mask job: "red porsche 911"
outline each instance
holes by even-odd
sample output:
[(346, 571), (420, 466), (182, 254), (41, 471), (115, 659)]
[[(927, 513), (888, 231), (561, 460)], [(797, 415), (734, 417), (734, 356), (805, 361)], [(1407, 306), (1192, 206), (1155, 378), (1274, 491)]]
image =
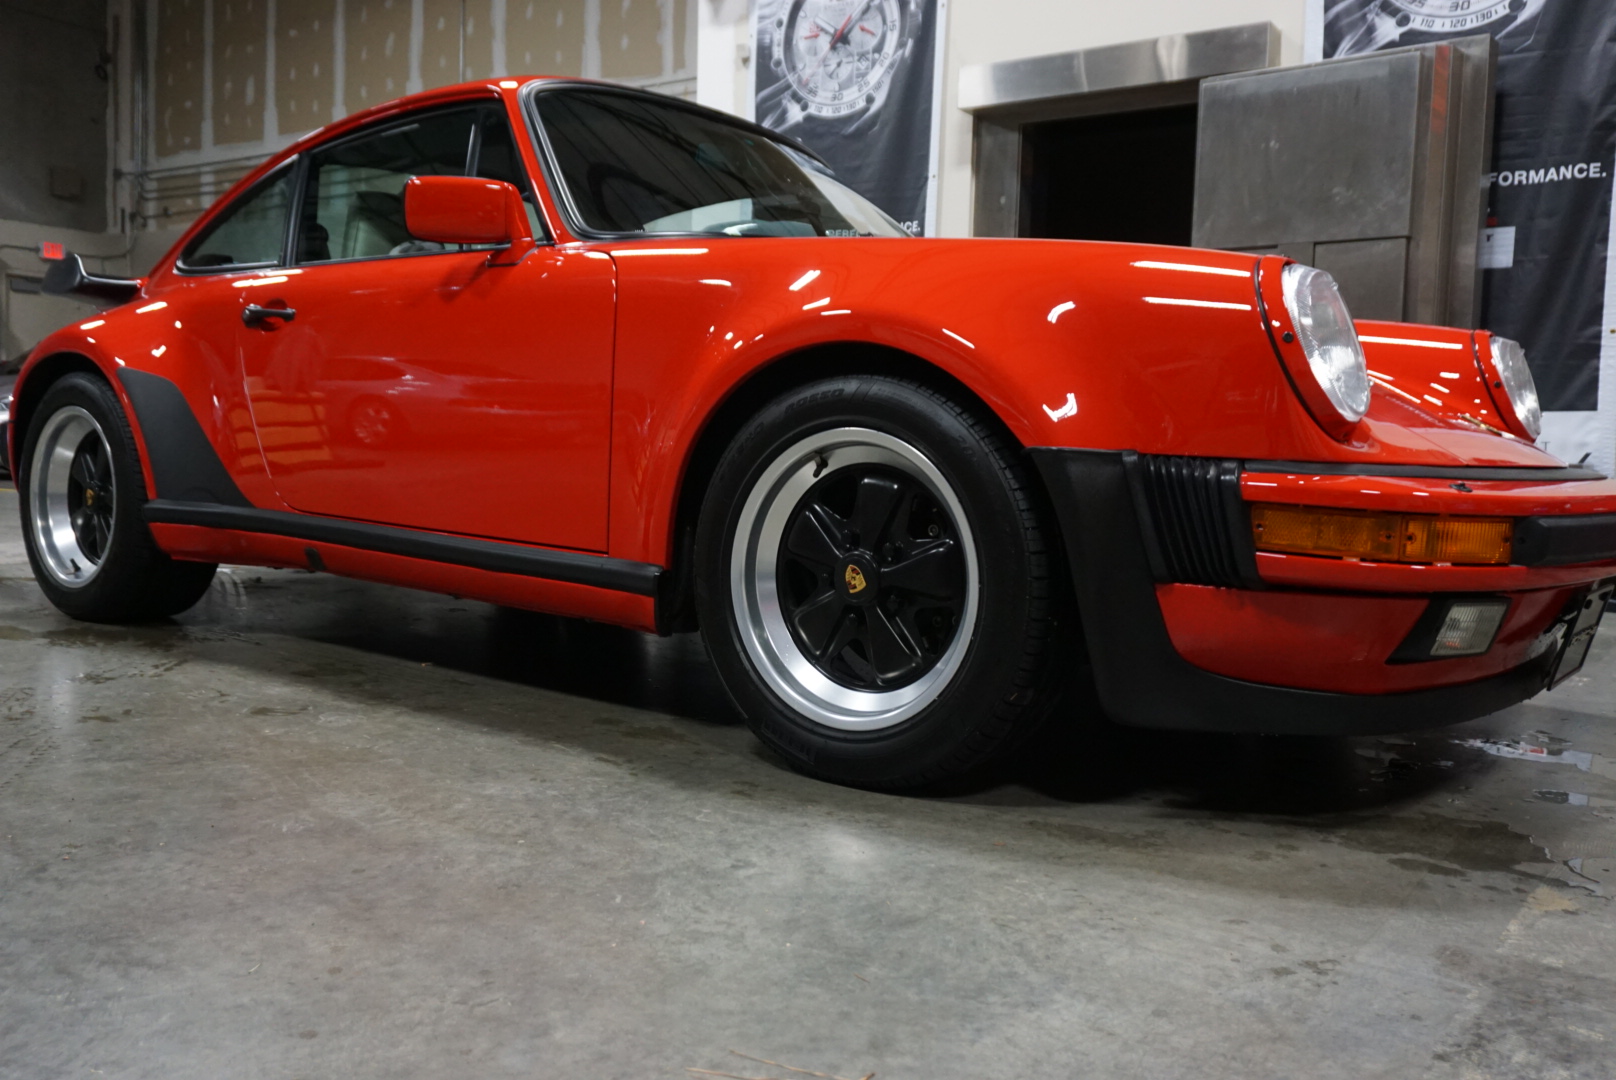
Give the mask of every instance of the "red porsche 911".
[(307, 568), (668, 633), (700, 628), (720, 675), (759, 737), (802, 771), (886, 790), (920, 786), (976, 770), (1018, 743), (1073, 679), (1089, 679), (1112, 720), (1142, 727), (1286, 733), (1372, 733), (1457, 723), (1529, 698), (1579, 669), (1616, 580), (1616, 482), (1537, 450), (1537, 396), (1519, 346), (1481, 331), (1353, 322), (1330, 276), (1280, 257), (1108, 243), (913, 239), (798, 144), (731, 117), (655, 95), (575, 80), (523, 79), (448, 87), (373, 108), (308, 136), (241, 181), (141, 280), (89, 276), (75, 257), (54, 266), (47, 287), (121, 301), (34, 349), (16, 387), (10, 434), (28, 550), (40, 587), (65, 614), (97, 622), (164, 618), (197, 602), (219, 562)]

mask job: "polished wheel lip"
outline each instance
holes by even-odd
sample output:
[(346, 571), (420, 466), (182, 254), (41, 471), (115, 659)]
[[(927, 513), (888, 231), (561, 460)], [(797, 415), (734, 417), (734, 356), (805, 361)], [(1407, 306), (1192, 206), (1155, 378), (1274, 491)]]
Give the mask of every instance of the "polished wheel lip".
[[(925, 709), (951, 684), (974, 637), (981, 581), (973, 532), (956, 493), (938, 469), (920, 450), (896, 437), (869, 428), (845, 427), (822, 431), (798, 441), (769, 462), (748, 493), (739, 516), (730, 559), (731, 598), (738, 631), (748, 655), (768, 687), (805, 720), (840, 731), (867, 732), (894, 727)], [(832, 472), (851, 467), (877, 465), (900, 471), (920, 483), (954, 521), (966, 567), (966, 599), (959, 626), (940, 660), (917, 681), (889, 691), (873, 692), (852, 689), (830, 679), (802, 652), (787, 623), (778, 590), (778, 556), (784, 532), (805, 492)]]
[[(70, 589), (84, 588), (99, 574), (102, 563), (89, 558), (81, 546), (72, 521), (69, 486), (74, 461), (87, 438), (97, 438), (110, 467), (112, 450), (103, 430), (92, 414), (78, 406), (63, 406), (48, 418), (33, 449), (27, 496), (30, 523), (39, 562), (57, 585)], [(116, 477), (109, 467), (111, 506), (116, 507)], [(116, 516), (103, 549), (109, 552), (116, 536)]]

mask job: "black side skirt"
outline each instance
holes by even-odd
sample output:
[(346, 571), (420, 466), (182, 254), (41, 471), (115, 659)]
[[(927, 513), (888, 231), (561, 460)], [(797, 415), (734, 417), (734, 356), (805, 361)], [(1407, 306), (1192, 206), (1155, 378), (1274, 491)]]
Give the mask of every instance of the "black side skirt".
[(663, 570), (656, 565), (600, 556), (271, 510), (207, 503), (157, 499), (146, 503), (142, 513), (147, 522), (220, 528), (319, 542), (487, 571), (505, 573), (655, 597)]
[(1056, 512), (1070, 562), (1074, 588), (1100, 700), (1108, 715), (1118, 723), (1151, 728), (1283, 734), (1378, 734), (1449, 725), (1484, 716), (1531, 697), (1544, 688), (1553, 654), (1485, 680), (1423, 691), (1377, 695), (1336, 694), (1253, 683), (1214, 674), (1189, 664), (1172, 645), (1154, 590), (1153, 577), (1122, 453), (1036, 448), (1029, 451), (1043, 477)]

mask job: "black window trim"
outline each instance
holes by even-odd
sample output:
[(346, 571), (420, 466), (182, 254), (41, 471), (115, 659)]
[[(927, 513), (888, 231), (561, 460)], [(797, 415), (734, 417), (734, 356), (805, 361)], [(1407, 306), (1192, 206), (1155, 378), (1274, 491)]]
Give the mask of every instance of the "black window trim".
[(797, 140), (750, 121), (680, 99), (635, 88), (574, 79), (553, 79), (530, 82), (520, 92), (521, 111), (537, 150), (543, 177), (570, 232), (579, 239), (609, 241), (687, 238), (709, 240), (743, 238), (696, 231), (616, 231), (595, 229), (585, 224), (569, 189), (562, 177), (559, 163), (537, 110), (536, 99), (539, 94), (570, 90), (584, 90), (639, 99), (663, 107), (678, 109), (746, 131), (787, 147), (829, 168), (821, 156)]
[[(285, 258), (294, 219), (293, 209), (297, 206), (296, 198), (301, 192), (304, 153), (299, 152), (266, 173), (239, 196), (210, 216), (207, 226), (175, 257), (174, 268), (176, 273), (186, 276), (212, 276), (279, 268), (286, 266)], [(184, 262), (185, 252), (207, 238), (221, 216), (245, 200), (261, 191), (266, 184), (288, 169), (292, 171), (292, 196), (289, 200), (286, 219), (283, 224), (282, 253), (280, 260), (230, 264), (208, 267), (190, 267)]]
[[(450, 255), (501, 250), (501, 245), (468, 245), (455, 250), (409, 252), (395, 255), (372, 255), (304, 262), (297, 259), (298, 223), (301, 219), (308, 182), (308, 160), (314, 153), (328, 150), (361, 138), (368, 138), (419, 124), (423, 117), (459, 109), (496, 111), (509, 125), (509, 118), (500, 99), (477, 97), (433, 104), (400, 115), (396, 114), (301, 152), (297, 177), (294, 183), (294, 213), (289, 216), (281, 262), (277, 265), (302, 269), (358, 263)], [(535, 245), (548, 246), (554, 243), (532, 178), (518, 152), (516, 165), (536, 208), (540, 234), (534, 237)], [(481, 149), (481, 124), (474, 124), (468, 148), (464, 175), (470, 175)], [(513, 126), (511, 134), (514, 146), (517, 134)]]

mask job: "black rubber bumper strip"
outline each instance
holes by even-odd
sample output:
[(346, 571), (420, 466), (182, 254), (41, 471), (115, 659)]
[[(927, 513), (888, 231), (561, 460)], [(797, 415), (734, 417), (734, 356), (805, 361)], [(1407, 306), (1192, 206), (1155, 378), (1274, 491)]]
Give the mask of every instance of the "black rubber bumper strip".
[(144, 504), (143, 515), (148, 523), (188, 525), (273, 535), (471, 568), (594, 587), (655, 597), (662, 568), (657, 565), (594, 555), (264, 509), (159, 499)]
[(1356, 476), (1464, 481), (1516, 481), (1551, 483), (1608, 479), (1605, 475), (1594, 469), (1584, 466), (1572, 466), (1539, 468), (1525, 467), (1396, 465), (1369, 463), (1334, 463), (1262, 460), (1248, 460), (1243, 463), (1244, 471), (1252, 473), (1315, 476)]
[(1449, 725), (1487, 715), (1534, 696), (1545, 687), (1552, 653), (1498, 676), (1458, 685), (1394, 694), (1329, 693), (1248, 682), (1208, 672), (1187, 662), (1172, 644), (1156, 595), (1121, 452), (1037, 448), (1030, 450), (1054, 506), (1067, 553), (1084, 636), (1101, 704), (1113, 721), (1133, 726), (1168, 729), (1283, 734), (1382, 734)]
[(1616, 513), (1594, 515), (1526, 518), (1517, 523), (1514, 541), (1514, 561), (1526, 566), (1564, 566), (1616, 560)]

